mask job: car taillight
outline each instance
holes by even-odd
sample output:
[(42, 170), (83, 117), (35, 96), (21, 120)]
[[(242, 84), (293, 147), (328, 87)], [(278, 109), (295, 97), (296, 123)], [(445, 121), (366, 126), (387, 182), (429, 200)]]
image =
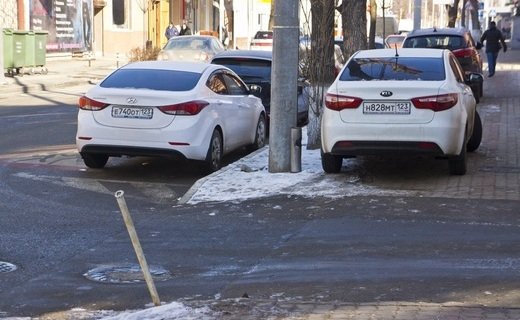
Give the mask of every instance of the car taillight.
[(447, 94), (431, 96), (413, 98), (411, 100), (415, 107), (419, 109), (429, 109), (436, 112), (446, 110), (456, 105), (458, 101), (458, 95), (454, 93), (450, 94)]
[(463, 49), (453, 50), (453, 54), (458, 58), (468, 58), (472, 57), (473, 53), (473, 50), (470, 48), (465, 48)]
[(191, 101), (178, 104), (158, 107), (158, 109), (164, 113), (172, 115), (194, 115), (198, 114), (201, 110), (209, 104), (208, 102), (199, 100)]
[(109, 104), (97, 101), (86, 97), (87, 96), (81, 96), (79, 100), (79, 108), (83, 110), (98, 111), (103, 109), (107, 107)]
[(345, 96), (333, 94), (327, 94), (325, 98), (325, 103), (326, 107), (332, 110), (340, 111), (344, 109), (353, 109), (358, 108), (362, 101), (362, 99), (355, 97)]

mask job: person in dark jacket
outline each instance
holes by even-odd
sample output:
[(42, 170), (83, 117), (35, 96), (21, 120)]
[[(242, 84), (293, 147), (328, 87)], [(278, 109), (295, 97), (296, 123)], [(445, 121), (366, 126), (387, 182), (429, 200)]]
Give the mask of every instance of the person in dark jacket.
[(166, 28), (165, 32), (165, 36), (168, 40), (173, 37), (179, 35), (179, 33), (177, 29), (173, 24), (173, 22), (170, 22), (169, 26)]
[(507, 47), (502, 34), (500, 30), (496, 28), (496, 24), (493, 20), (489, 25), (489, 27), (483, 34), (480, 40), (481, 43), (485, 43), (483, 42), (486, 41), (486, 52), (488, 64), (488, 76), (491, 77), (494, 75), (498, 54), (501, 48), (505, 52), (507, 51)]
[(183, 20), (183, 23), (180, 29), (179, 35), (190, 35), (192, 34), (191, 30), (187, 24), (187, 21), (185, 20)]

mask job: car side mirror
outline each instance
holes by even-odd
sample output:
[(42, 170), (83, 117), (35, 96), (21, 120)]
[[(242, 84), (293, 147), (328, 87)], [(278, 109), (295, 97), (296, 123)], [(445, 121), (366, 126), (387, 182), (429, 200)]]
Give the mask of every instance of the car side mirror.
[(478, 84), (483, 83), (484, 79), (482, 75), (483, 74), (477, 73), (470, 73), (467, 77), (469, 84)]
[(477, 42), (476, 45), (476, 49), (478, 50), (482, 49), (483, 45), (481, 42)]
[(255, 96), (260, 97), (262, 91), (262, 87), (258, 85), (254, 84), (253, 84), (249, 86), (250, 95), (251, 94)]

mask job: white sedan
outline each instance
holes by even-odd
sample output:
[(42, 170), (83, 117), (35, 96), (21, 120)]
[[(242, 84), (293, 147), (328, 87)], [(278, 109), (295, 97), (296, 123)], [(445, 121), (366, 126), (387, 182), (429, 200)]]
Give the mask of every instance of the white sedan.
[(401, 154), (405, 152), (429, 154), (436, 157), (443, 157), (449, 159), (450, 174), (462, 175), (466, 173), (467, 160), (466, 151), (474, 151), (479, 147), (482, 135), (482, 124), (476, 109), (476, 102), (469, 84), (482, 81), (482, 76), (476, 73), (465, 75), (455, 56), (449, 50), (431, 49), (382, 49), (359, 51), (352, 56), (327, 92), (321, 127), (322, 151), (322, 167), (326, 173), (335, 173), (341, 170), (343, 158), (359, 155), (367, 155), (391, 153)]
[(265, 144), (266, 129), (265, 120), (265, 111), (260, 99), (252, 94), (258, 94), (258, 87), (248, 88), (234, 72), (223, 66), (199, 63), (164, 61), (148, 61), (129, 64), (115, 71), (79, 99), (78, 123), (76, 139), (77, 148), (86, 166), (92, 168), (103, 168), (111, 156), (172, 156), (184, 159), (199, 160), (209, 172), (218, 170), (221, 166), (222, 155), (244, 146), (259, 148)]

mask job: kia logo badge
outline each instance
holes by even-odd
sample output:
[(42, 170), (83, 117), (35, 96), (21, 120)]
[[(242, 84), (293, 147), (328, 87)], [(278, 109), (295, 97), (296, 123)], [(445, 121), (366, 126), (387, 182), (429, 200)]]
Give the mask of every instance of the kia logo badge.
[(390, 91), (383, 91), (379, 94), (384, 97), (389, 97), (393, 95), (394, 94)]
[(137, 99), (133, 97), (129, 97), (131, 98), (127, 98), (127, 103), (131, 104), (135, 104), (137, 101)]

